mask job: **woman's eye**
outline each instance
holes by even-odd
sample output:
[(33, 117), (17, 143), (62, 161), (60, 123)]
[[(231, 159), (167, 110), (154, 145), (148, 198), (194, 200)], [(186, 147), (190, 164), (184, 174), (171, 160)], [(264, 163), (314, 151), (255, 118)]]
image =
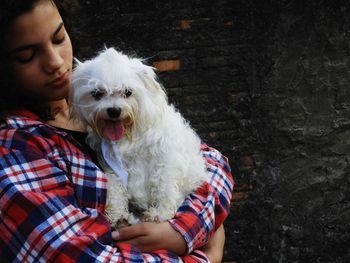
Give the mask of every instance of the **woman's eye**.
[(28, 63), (34, 58), (35, 52), (34, 50), (22, 50), (24, 51), (20, 51), (15, 54), (15, 59), (20, 63), (24, 64)]
[(63, 37), (55, 39), (53, 41), (54, 44), (60, 44), (64, 42), (65, 38), (66, 37)]
[(91, 94), (94, 99), (97, 100), (101, 99), (104, 95), (105, 93), (104, 91), (97, 89), (92, 91), (91, 90)]
[(52, 39), (53, 44), (60, 44), (64, 42), (66, 38), (66, 32), (64, 26), (62, 26), (57, 34), (57, 35), (54, 36), (53, 41)]
[(125, 97), (127, 97), (127, 98), (131, 96), (132, 95), (132, 91), (130, 90), (126, 90), (125, 93)]

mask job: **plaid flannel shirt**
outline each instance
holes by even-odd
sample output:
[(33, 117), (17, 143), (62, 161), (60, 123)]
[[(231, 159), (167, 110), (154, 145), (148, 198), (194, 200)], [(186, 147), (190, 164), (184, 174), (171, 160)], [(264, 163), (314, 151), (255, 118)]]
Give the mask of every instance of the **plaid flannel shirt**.
[(215, 150), (205, 145), (202, 146), (202, 152), (207, 161), (207, 169), (212, 175), (211, 180), (195, 192), (187, 197), (173, 219), (169, 221), (175, 230), (179, 232), (187, 242), (188, 255), (181, 258), (166, 250), (160, 250), (149, 253), (143, 253), (135, 247), (125, 243), (114, 243), (111, 236), (111, 228), (104, 215), (106, 200), (106, 177), (82, 150), (80, 145), (71, 136), (40, 121), (37, 116), (27, 111), (22, 111), (15, 116), (6, 117), (1, 124), (0, 137), (0, 262), (147, 262), (208, 262), (209, 260), (199, 248), (204, 245), (228, 215), (233, 182), (227, 159)]

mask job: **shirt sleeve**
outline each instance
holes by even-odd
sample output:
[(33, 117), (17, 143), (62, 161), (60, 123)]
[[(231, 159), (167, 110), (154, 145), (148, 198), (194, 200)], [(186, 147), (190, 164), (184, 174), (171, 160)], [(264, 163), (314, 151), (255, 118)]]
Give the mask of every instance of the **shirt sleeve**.
[[(77, 200), (72, 181), (63, 169), (63, 164), (57, 165), (46, 155), (41, 155), (37, 152), (21, 151), (7, 148), (0, 146), (0, 254), (1, 262), (82, 262), (86, 263), (93, 262), (210, 262), (201, 251), (195, 251), (182, 259), (168, 251), (162, 250), (151, 253), (143, 253), (133, 246), (126, 244), (119, 244), (115, 247), (112, 240), (110, 227), (102, 211), (96, 208), (82, 207)], [(79, 164), (75, 169), (84, 169), (80, 159)], [(78, 178), (78, 182), (84, 178)]]
[(201, 149), (206, 162), (207, 170), (209, 174), (209, 180), (193, 193), (188, 196), (178, 210), (174, 218), (169, 221), (173, 228), (180, 233), (185, 240), (187, 244), (188, 253), (205, 245), (218, 227), (221, 225), (228, 215), (230, 210), (230, 201), (234, 184), (228, 159), (218, 151), (202, 143)]

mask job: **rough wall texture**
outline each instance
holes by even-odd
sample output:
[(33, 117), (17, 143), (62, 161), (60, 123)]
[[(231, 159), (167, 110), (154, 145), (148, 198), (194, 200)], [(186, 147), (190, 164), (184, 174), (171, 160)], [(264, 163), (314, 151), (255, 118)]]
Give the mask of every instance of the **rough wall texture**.
[(240, 262), (350, 262), (350, 90), (350, 5), (347, 1), (257, 0), (227, 0), (133, 1), (97, 0), (93, 1), (77, 0), (80, 6), (75, 20), (77, 44), (76, 55), (80, 58), (90, 57), (104, 45), (115, 46), (127, 53), (149, 58), (149, 63), (154, 65), (160, 70), (159, 77), (166, 88), (171, 102), (177, 106), (205, 141), (222, 151), (230, 159), (237, 185), (234, 192), (231, 213), (225, 224), (227, 237), (224, 260)]
[[(344, 1), (275, 1), (267, 8), (261, 5), (255, 17), (263, 20), (272, 24), (267, 32), (271, 35), (262, 40), (261, 51), (258, 61), (265, 65), (265, 59), (272, 61), (271, 67), (266, 74), (257, 70), (260, 83), (255, 101), (253, 121), (260, 137), (260, 143), (265, 160), (258, 174), (254, 176), (256, 184), (252, 197), (261, 215), (255, 223), (255, 228), (258, 234), (262, 255), (276, 262), (349, 262), (350, 258), (349, 160), (350, 154), (350, 144), (349, 119), (350, 115), (349, 62), (349, 24), (350, 5)], [(268, 12), (273, 21), (266, 19)]]

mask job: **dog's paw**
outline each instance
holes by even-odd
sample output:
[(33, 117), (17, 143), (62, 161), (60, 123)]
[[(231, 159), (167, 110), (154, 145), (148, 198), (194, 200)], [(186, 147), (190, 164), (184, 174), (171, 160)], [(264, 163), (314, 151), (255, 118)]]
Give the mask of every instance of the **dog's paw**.
[(122, 218), (118, 220), (115, 226), (116, 228), (120, 228), (129, 226), (131, 225), (128, 221), (127, 219)]
[(148, 213), (147, 212), (143, 214), (141, 218), (141, 222), (160, 222), (160, 220), (159, 216), (152, 216)]
[(141, 221), (138, 217), (131, 213), (129, 213), (127, 220), (128, 221), (130, 225), (134, 225), (140, 223)]
[(119, 227), (120, 224), (129, 224), (129, 212), (125, 209), (117, 208), (111, 205), (107, 206), (106, 207), (105, 212), (105, 216), (106, 216), (110, 224), (114, 227)]
[(146, 222), (160, 222), (165, 221), (172, 218), (173, 217), (175, 213), (168, 211), (167, 212), (161, 209), (155, 208), (153, 207), (149, 209), (142, 214), (141, 221)]
[(124, 213), (122, 216), (117, 219), (115, 218), (108, 217), (108, 214), (107, 217), (113, 227), (118, 228), (134, 225), (140, 223), (140, 219), (132, 214), (130, 213)]

